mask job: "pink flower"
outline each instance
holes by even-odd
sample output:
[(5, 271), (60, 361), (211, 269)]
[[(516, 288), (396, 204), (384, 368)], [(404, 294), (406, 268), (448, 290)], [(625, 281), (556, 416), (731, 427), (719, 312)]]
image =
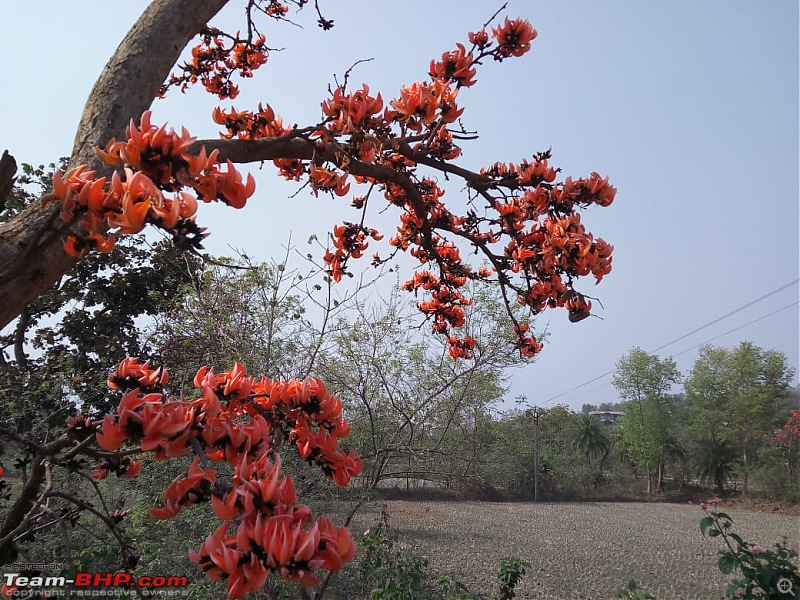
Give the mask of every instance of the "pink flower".
[(752, 552), (758, 554), (759, 554), (765, 551), (764, 550), (763, 546), (759, 545), (753, 545), (751, 548)]

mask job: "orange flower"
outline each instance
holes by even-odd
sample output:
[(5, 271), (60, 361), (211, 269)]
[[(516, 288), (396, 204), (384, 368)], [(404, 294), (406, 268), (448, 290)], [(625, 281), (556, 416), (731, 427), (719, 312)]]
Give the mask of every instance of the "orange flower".
[(251, 174), (248, 174), (246, 183), (243, 183), (241, 174), (236, 169), (230, 160), (226, 161), (227, 167), (227, 173), (218, 175), (217, 180), (219, 191), (218, 197), (234, 208), (243, 208), (248, 198), (253, 195), (255, 188), (255, 181)]
[(208, 497), (208, 491), (215, 478), (213, 470), (200, 470), (199, 465), (199, 459), (195, 459), (192, 463), (186, 476), (178, 476), (169, 486), (162, 496), (163, 507), (159, 509), (151, 509), (151, 514), (158, 519), (168, 519), (174, 517), (183, 507), (193, 505), (199, 498)]
[(332, 99), (323, 101), (321, 106), (323, 114), (330, 119), (326, 122), (326, 128), (337, 134), (343, 134), (368, 127), (371, 119), (383, 109), (383, 102), (380, 93), (375, 97), (369, 96), (369, 88), (366, 84), (361, 89), (349, 94), (345, 94), (342, 87), (337, 87), (332, 94)]
[(91, 476), (95, 481), (99, 481), (105, 479), (110, 474), (108, 469), (98, 465), (94, 467)]
[(447, 52), (442, 55), (441, 61), (431, 61), (429, 74), (432, 78), (440, 80), (445, 83), (454, 82), (459, 86), (473, 86), (476, 82), (474, 78), (477, 69), (471, 68), (474, 62), (474, 58), (472, 53), (467, 53), (465, 47), (458, 42), (456, 51)]
[(331, 192), (340, 197), (346, 195), (349, 191), (351, 185), (345, 184), (347, 177), (347, 173), (340, 175), (333, 171), (315, 165), (311, 165), (309, 173), (309, 178), (315, 195), (318, 191)]
[(496, 28), (492, 28), (492, 33), (498, 44), (497, 51), (501, 58), (513, 56), (518, 57), (530, 50), (530, 42), (537, 37), (537, 32), (527, 20), (516, 19), (510, 20), (506, 18), (504, 24), (500, 27)]
[(107, 414), (104, 418), (101, 426), (96, 435), (97, 441), (101, 448), (110, 451), (118, 450), (124, 443), (128, 437), (124, 429), (120, 427), (117, 419), (113, 415)]
[(566, 301), (564, 306), (569, 312), (569, 318), (570, 322), (578, 322), (590, 316), (590, 312), (593, 304), (585, 298), (582, 294), (574, 293), (570, 299)]
[(337, 529), (331, 520), (326, 517), (321, 517), (318, 521), (321, 542), (324, 542), (324, 549), (320, 550), (317, 554), (322, 561), (322, 568), (332, 571), (338, 570), (355, 556), (355, 545), (347, 529), (343, 527)]
[(533, 357), (543, 349), (543, 345), (532, 336), (524, 336), (519, 338), (518, 344), (521, 354), (527, 357)]
[(463, 358), (470, 359), (474, 358), (475, 341), (470, 335), (462, 339), (452, 336), (448, 336), (447, 341), (449, 348), (448, 353), (453, 358)]
[[(224, 523), (210, 536), (202, 544), (199, 552), (189, 550), (189, 558), (204, 570), (210, 579), (216, 580), (234, 574), (244, 553), (234, 547), (235, 540), (227, 535), (228, 523)], [(229, 598), (239, 596), (229, 595)], [(229, 592), (231, 582), (229, 579)]]
[(471, 32), (467, 35), (470, 42), (480, 48), (487, 46), (489, 42), (489, 38), (485, 28), (484, 28), (477, 32)]
[(130, 478), (135, 477), (141, 471), (142, 463), (140, 460), (135, 459), (131, 458), (128, 466), (124, 473), (124, 476)]

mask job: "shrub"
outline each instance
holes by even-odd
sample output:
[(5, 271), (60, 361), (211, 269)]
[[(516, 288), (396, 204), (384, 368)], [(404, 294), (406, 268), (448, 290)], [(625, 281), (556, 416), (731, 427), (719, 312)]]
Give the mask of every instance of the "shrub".
[(727, 598), (738, 599), (771, 599), (786, 598), (800, 592), (800, 568), (797, 561), (798, 551), (787, 547), (788, 541), (785, 537), (771, 549), (747, 542), (732, 530), (733, 520), (728, 514), (714, 510), (720, 500), (716, 498), (706, 503), (702, 503), (701, 508), (707, 513), (700, 523), (700, 530), (704, 536), (722, 538), (726, 547), (719, 551), (718, 567), (723, 574), (741, 573), (731, 582), (726, 591)]

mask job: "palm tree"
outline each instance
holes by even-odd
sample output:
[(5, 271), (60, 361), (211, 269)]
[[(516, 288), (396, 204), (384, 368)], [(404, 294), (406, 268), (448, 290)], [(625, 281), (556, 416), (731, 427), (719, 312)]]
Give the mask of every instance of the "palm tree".
[(587, 462), (591, 463), (592, 457), (596, 458), (603, 457), (611, 445), (611, 443), (606, 433), (606, 426), (592, 415), (586, 414), (579, 414), (572, 427), (571, 432), (571, 441), (574, 448), (584, 454), (587, 458)]
[(697, 443), (692, 454), (692, 461), (693, 470), (703, 483), (714, 482), (717, 493), (721, 495), (724, 491), (724, 484), (735, 477), (735, 465), (738, 455), (731, 443), (725, 440), (720, 440), (712, 436)]

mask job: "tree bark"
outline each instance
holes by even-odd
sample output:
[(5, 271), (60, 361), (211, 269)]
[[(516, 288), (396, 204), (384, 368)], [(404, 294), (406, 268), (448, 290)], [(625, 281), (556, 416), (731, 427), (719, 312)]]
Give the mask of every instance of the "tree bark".
[(5, 149), (0, 157), (0, 211), (4, 210), (8, 199), (11, 193), (15, 180), (15, 176), (17, 168), (16, 161)]
[[(130, 119), (139, 117), (150, 105), (189, 41), (215, 16), (228, 0), (153, 0), (123, 40), (102, 71), (89, 96), (79, 123), (69, 163), (71, 167), (86, 163), (101, 175), (108, 172), (92, 151), (96, 145), (104, 145), (113, 137), (121, 138)], [(59, 219), (59, 208), (55, 202), (45, 206), (34, 203), (14, 219), (0, 228), (0, 328), (5, 326), (75, 264), (76, 260), (65, 253), (61, 245), (70, 226)]]

